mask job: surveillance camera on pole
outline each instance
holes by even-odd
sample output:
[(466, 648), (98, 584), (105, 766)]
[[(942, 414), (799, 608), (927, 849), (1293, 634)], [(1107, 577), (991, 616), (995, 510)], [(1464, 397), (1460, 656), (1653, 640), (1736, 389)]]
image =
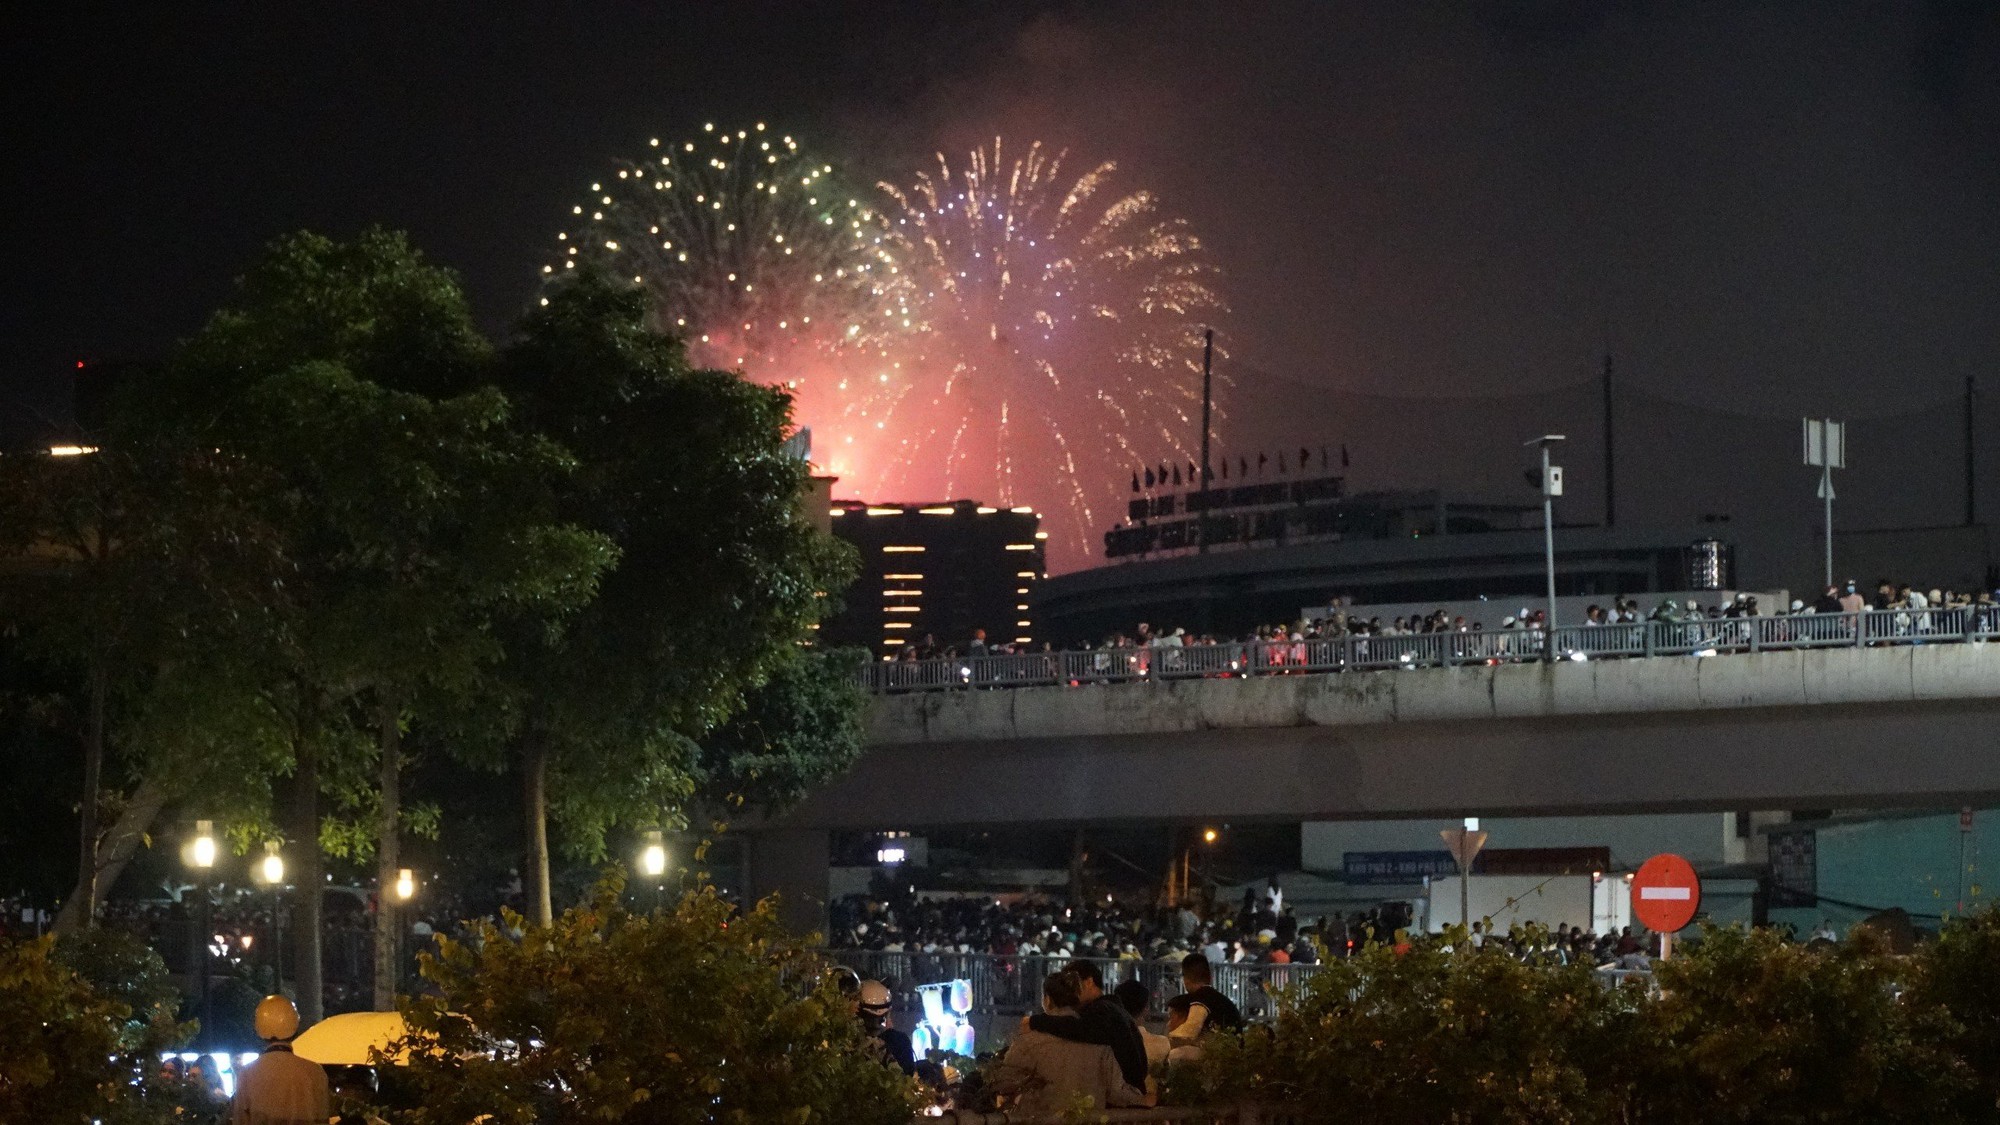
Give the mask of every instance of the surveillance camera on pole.
[(1555, 443), (1565, 440), (1565, 435), (1551, 434), (1524, 443), (1525, 446), (1540, 446), (1541, 466), (1538, 475), (1531, 473), (1531, 483), (1537, 484), (1543, 497), (1545, 544), (1545, 565), (1547, 588), (1547, 619), (1545, 633), (1548, 659), (1554, 659), (1553, 635), (1557, 624), (1552, 505), (1553, 498), (1563, 495), (1563, 475), (1561, 466), (1551, 465), (1551, 449)]

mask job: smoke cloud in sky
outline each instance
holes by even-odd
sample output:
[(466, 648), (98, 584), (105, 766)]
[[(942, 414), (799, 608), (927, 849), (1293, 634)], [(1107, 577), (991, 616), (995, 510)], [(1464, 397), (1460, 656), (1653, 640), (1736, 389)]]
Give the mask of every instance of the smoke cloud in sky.
[(2000, 22), (1989, 5), (1674, 4), (1508, 1), (1466, 5), (1138, 4), (1045, 13), (885, 118), (864, 102), (845, 121), (877, 157), (966, 148), (998, 133), (1041, 137), (1120, 164), (1203, 231), (1230, 275), (1232, 352), (1244, 366), (1339, 390), (1454, 396), (1559, 386), (1591, 375), (1608, 348), (1652, 391), (1728, 408), (1786, 414), (1805, 409), (1861, 411), (1945, 396), (1994, 362), (2000, 328)]
[[(1591, 391), (1573, 392), (1614, 352), (1623, 385), (1659, 408), (1631, 407), (1631, 428), (1671, 416), (1694, 433), (1628, 449), (1678, 461), (1631, 466), (1621, 479), (1667, 478), (1676, 494), (1629, 510), (1663, 520), (1757, 507), (1741, 497), (1780, 469), (1800, 413), (1855, 419), (1857, 509), (1882, 497), (1864, 523), (1925, 518), (1958, 459), (1956, 416), (1927, 424), (1921, 411), (1950, 411), (1967, 375), (2000, 392), (2000, 6), (1984, 0), (1667, 2), (1656, 0), (1471, 0), (1465, 3), (1113, 2), (641, 5), (562, 9), (497, 1), (339, 12), (272, 4), (225, 14), (82, 8), (24, 22), (16, 106), (21, 135), (6, 224), (17, 263), (0, 316), (14, 374), (8, 397), (39, 418), (58, 414), (61, 380), (76, 359), (154, 358), (195, 327), (262, 243), (299, 226), (346, 235), (373, 221), (398, 227), (457, 270), (495, 333), (532, 300), (543, 255), (579, 188), (648, 138), (761, 119), (799, 133), (868, 183), (1004, 137), (1070, 146), (1079, 162), (1109, 160), (1193, 225), (1226, 275), (1219, 448), (1237, 452), (1348, 444), (1357, 487), (1444, 485), (1514, 495), (1520, 430), (1596, 431)], [(1733, 414), (1765, 420), (1727, 440), (1776, 448), (1747, 460), (1703, 427)], [(1983, 463), (2000, 463), (1988, 426)]]

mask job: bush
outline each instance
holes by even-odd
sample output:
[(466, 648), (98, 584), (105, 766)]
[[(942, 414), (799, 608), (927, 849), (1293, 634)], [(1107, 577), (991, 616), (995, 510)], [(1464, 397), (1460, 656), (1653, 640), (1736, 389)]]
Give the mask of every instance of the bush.
[(182, 998), (161, 955), (134, 934), (99, 926), (58, 938), (52, 952), (55, 959), (72, 969), (101, 996), (124, 1007), (129, 1012), (122, 1034), (134, 1050), (148, 1044), (163, 1047), (178, 1041), (181, 1029), (172, 1023)]
[(1960, 1120), (2000, 1120), (2000, 907), (1990, 907), (1969, 918), (1948, 920), (1936, 942), (1919, 947), (1904, 1000), (1929, 1036), (1952, 1057), (1963, 1062)]
[(65, 943), (65, 953), (81, 958), (96, 973), (124, 963), (136, 971), (132, 980), (117, 982), (122, 993), (149, 1006), (144, 1012), (99, 988), (57, 954), (52, 937), (23, 942), (0, 939), (0, 1122), (98, 1122), (104, 1125), (136, 1125), (177, 1120), (189, 1090), (156, 1085), (158, 1052), (180, 1040), (188, 1029), (171, 1022), (171, 991), (159, 992), (165, 969), (156, 980), (147, 959), (108, 936)]
[(1640, 1089), (1644, 1120), (1669, 1121), (1697, 1104), (1712, 1122), (1933, 1122), (1945, 1119), (1959, 1080), (1954, 1062), (1922, 1028), (1921, 1011), (1897, 1000), (1897, 980), (1911, 965), (1887, 954), (1878, 941), (1863, 932), (1838, 945), (1800, 945), (1770, 930), (1706, 927), (1699, 942), (1655, 969), (1663, 995), (1648, 1011), (1661, 1043), (1657, 1058)]
[(1315, 1121), (1372, 1123), (1386, 1120), (1553, 1125), (1619, 1120), (1617, 1081), (1593, 1082), (1592, 1069), (1600, 1060), (1634, 1054), (1633, 1039), (1640, 1034), (1636, 991), (1604, 989), (1585, 967), (1535, 968), (1498, 953), (1477, 951), (1461, 940), (1455, 952), (1436, 942), (1421, 942), (1402, 955), (1375, 945), (1354, 958), (1330, 961), (1301, 988), (1284, 998), (1273, 1032), (1211, 1038), (1199, 1066), (1170, 1075), (1169, 1097), (1222, 1103), (1247, 1099), (1302, 1105)]
[(1908, 957), (1893, 956), (1865, 931), (1838, 945), (1797, 945), (1772, 932), (1709, 927), (1656, 968), (1657, 993), (1601, 985), (1587, 967), (1534, 967), (1505, 955), (1421, 940), (1404, 956), (1381, 947), (1327, 965), (1304, 986), (1284, 996), (1274, 1030), (1209, 1040), (1201, 1063), (1170, 1073), (1167, 1094), (1177, 1101), (1216, 1105), (1248, 1099), (1297, 1104), (1316, 1122), (1496, 1122), (1642, 1125), (1686, 1122), (1829, 1123), (2000, 1121), (2000, 910), (1949, 924), (1939, 940)]
[(741, 915), (709, 889), (686, 894), (674, 910), (649, 916), (630, 914), (617, 903), (622, 880), (601, 883), (589, 904), (566, 912), (554, 925), (511, 939), (502, 927), (480, 922), (465, 941), (444, 940), (422, 968), (437, 994), (405, 1003), (414, 1048), (404, 1084), (420, 1104), (399, 1120), (456, 1125), (489, 1113), (496, 1125), (566, 1125), (588, 1121), (651, 1125), (771, 1122), (907, 1125), (915, 1107), (911, 1082), (865, 1049), (859, 1025), (806, 950), (779, 927), (772, 902)]

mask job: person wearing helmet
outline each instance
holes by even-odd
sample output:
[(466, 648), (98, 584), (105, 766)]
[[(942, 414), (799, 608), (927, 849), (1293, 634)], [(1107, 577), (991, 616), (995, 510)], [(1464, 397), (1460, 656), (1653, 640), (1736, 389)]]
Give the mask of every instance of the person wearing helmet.
[(874, 1048), (888, 1061), (893, 1063), (907, 1075), (914, 1075), (917, 1069), (910, 1036), (893, 1027), (889, 1021), (892, 998), (889, 989), (879, 980), (865, 980), (860, 983), (856, 996), (858, 1017)]
[(228, 1119), (229, 1125), (324, 1125), (331, 1116), (329, 1079), (322, 1065), (295, 1056), (290, 1041), (298, 1032), (299, 1016), (293, 1001), (278, 994), (265, 997), (255, 1009), (254, 1023), (257, 1035), (268, 1042), (262, 1055), (240, 1074)]
[(858, 975), (853, 969), (846, 966), (835, 966), (829, 974), (834, 983), (836, 990), (845, 1002), (851, 1015), (857, 1014), (858, 996), (861, 981)]

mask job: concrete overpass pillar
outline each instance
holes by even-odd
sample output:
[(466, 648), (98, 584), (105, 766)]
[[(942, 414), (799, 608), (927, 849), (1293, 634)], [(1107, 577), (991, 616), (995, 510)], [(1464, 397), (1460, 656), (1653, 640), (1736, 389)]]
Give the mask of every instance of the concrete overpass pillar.
[(830, 833), (824, 830), (788, 829), (758, 831), (746, 838), (746, 882), (749, 896), (754, 902), (773, 894), (780, 895), (780, 916), (786, 925), (798, 933), (824, 933), (827, 926), (827, 900), (830, 882)]

